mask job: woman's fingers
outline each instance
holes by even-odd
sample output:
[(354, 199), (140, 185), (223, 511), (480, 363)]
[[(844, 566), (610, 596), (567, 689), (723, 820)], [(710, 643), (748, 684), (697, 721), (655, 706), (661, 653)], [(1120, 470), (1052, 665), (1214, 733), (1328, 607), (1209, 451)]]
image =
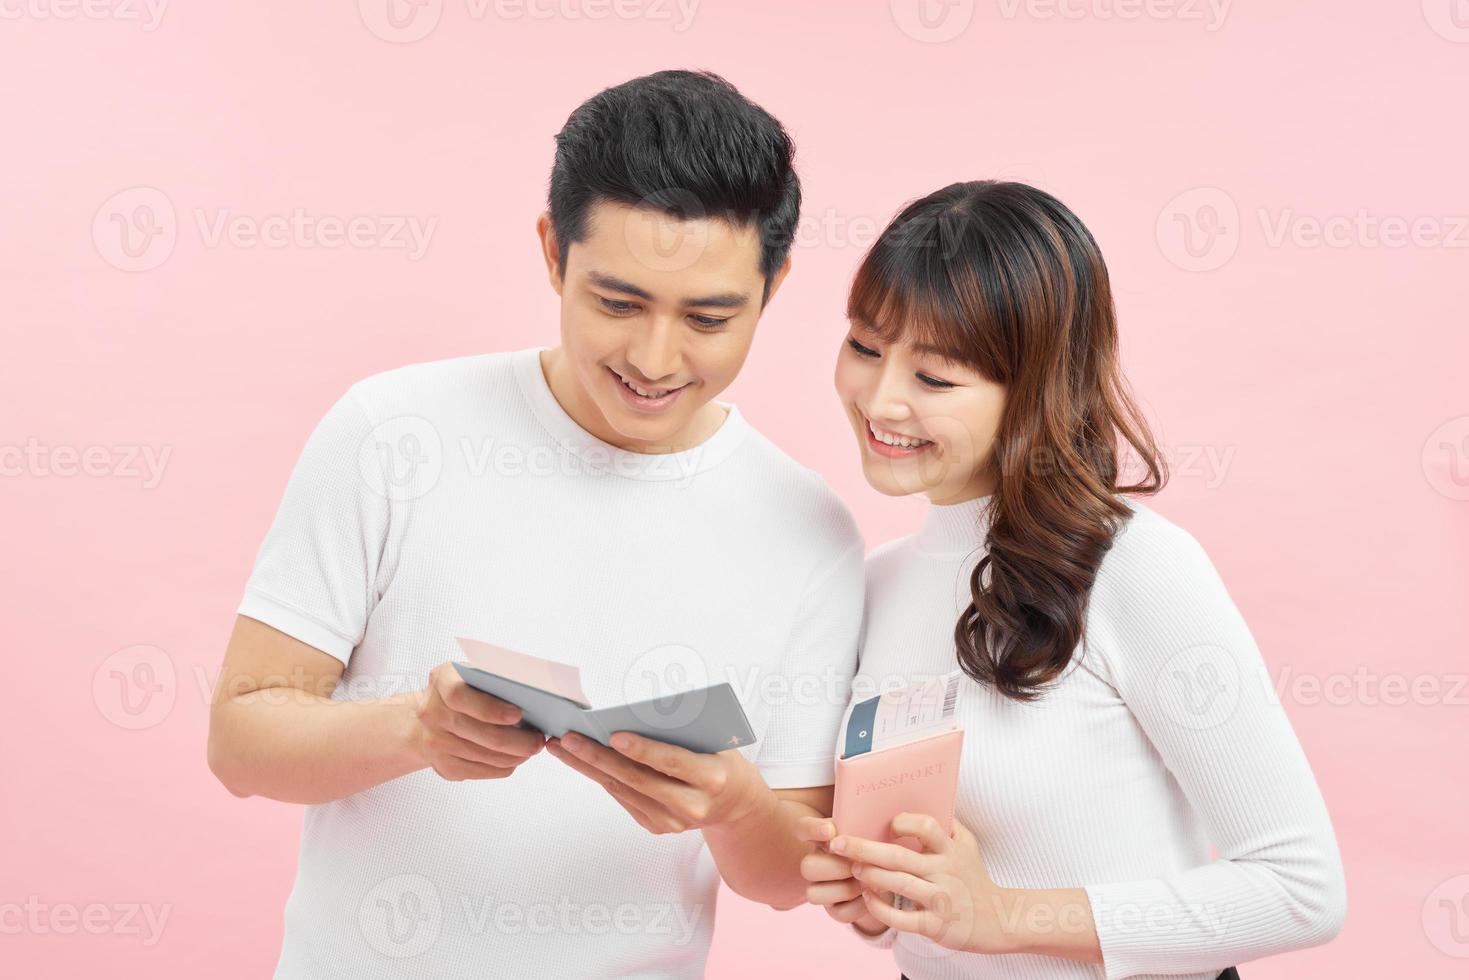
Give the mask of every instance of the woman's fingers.
[(853, 862), (877, 865), (888, 869), (908, 872), (920, 876), (931, 859), (900, 844), (886, 843), (848, 835), (840, 835), (831, 842), (830, 849)]
[(815, 843), (827, 843), (835, 836), (835, 826), (830, 817), (802, 816), (797, 820), (797, 835), (799, 840)]
[(800, 867), (801, 874), (806, 881), (814, 883), (847, 879), (851, 878), (851, 863), (847, 859), (819, 851), (808, 854), (803, 858)]
[(807, 901), (811, 904), (827, 906), (850, 901), (859, 898), (863, 888), (862, 883), (850, 878), (842, 880), (810, 884), (807, 888)]
[(868, 890), (893, 892), (906, 897), (926, 908), (931, 906), (940, 890), (937, 886), (926, 880), (905, 872), (893, 871), (871, 865), (853, 864), (853, 878)]

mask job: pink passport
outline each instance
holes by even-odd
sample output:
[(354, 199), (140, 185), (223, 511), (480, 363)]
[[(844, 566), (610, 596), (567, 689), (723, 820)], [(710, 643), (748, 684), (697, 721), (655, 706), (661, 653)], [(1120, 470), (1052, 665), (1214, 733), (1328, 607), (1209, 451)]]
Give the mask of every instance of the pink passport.
[(892, 819), (902, 812), (923, 813), (935, 817), (946, 832), (951, 832), (964, 730), (955, 728), (917, 740), (837, 760), (833, 816), (837, 832), (879, 841), (898, 843), (917, 851), (923, 849), (917, 839), (910, 836), (895, 838), (890, 829)]

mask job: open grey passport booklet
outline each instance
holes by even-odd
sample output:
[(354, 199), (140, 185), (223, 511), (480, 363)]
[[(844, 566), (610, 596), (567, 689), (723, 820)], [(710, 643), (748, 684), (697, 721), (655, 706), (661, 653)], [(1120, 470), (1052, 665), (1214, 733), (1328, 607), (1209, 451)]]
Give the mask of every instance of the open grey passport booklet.
[(753, 744), (756, 740), (739, 699), (728, 682), (624, 705), (593, 709), (582, 692), (578, 667), (546, 660), (471, 639), (455, 637), (469, 662), (454, 662), (455, 669), (469, 686), (521, 708), (523, 726), (537, 729), (549, 737), (559, 737), (572, 730), (608, 746), (613, 732), (627, 731), (703, 754)]

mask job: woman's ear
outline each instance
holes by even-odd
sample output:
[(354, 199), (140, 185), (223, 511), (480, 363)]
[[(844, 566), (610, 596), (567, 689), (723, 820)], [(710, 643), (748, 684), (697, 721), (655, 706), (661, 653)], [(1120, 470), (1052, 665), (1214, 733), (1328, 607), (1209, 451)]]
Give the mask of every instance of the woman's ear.
[(560, 250), (559, 243), (548, 213), (544, 212), (537, 218), (536, 229), (551, 286), (558, 296), (562, 293), (564, 279), (560, 265)]

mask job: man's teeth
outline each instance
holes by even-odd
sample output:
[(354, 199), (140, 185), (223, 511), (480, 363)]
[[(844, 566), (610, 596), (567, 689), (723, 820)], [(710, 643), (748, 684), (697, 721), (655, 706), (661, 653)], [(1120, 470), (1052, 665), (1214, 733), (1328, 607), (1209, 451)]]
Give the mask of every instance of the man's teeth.
[(672, 391), (677, 389), (673, 388), (665, 389), (644, 389), (624, 378), (623, 383), (641, 397), (653, 399), (667, 394)]
[(904, 448), (914, 448), (928, 445), (930, 441), (893, 434), (877, 429), (869, 420), (869, 430), (877, 441), (893, 446)]

